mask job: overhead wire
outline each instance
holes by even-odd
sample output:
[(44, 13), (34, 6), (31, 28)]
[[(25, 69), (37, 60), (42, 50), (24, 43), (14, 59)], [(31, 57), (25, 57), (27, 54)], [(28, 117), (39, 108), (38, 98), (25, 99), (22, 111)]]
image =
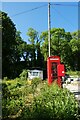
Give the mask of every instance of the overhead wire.
[(30, 12), (43, 7), (48, 6), (46, 4), (38, 7), (37, 7), (24, 11), (13, 15), (10, 17), (13, 17), (26, 13)]
[[(16, 14), (12, 15), (11, 17), (13, 17), (26, 13), (30, 12), (43, 7), (47, 6), (47, 4), (44, 5), (30, 9)], [(66, 4), (54, 3), (50, 3), (50, 5), (59, 6), (71, 6), (69, 7), (73, 6), (71, 7), (78, 7), (76, 6), (80, 7), (79, 5), (70, 4)]]
[[(22, 12), (20, 12), (11, 16), (11, 17), (15, 17), (19, 15), (27, 13), (38, 9), (49, 5), (45, 4), (44, 5), (33, 8)], [(66, 4), (56, 3), (51, 3), (49, 4), (53, 7), (54, 6), (66, 6), (67, 7), (69, 6), (72, 7), (70, 6), (75, 7), (80, 7), (79, 5), (70, 4)], [(60, 11), (59, 11), (54, 8), (55, 12), (56, 10), (58, 14), (59, 12), (59, 16), (60, 14), (66, 21), (67, 22), (70, 23), (70, 25), (73, 26), (75, 25), (71, 25), (73, 24), (71, 23), (70, 22), (66, 17), (63, 17), (65, 16), (61, 14)]]
[(69, 23), (70, 26), (69, 27), (72, 26), (70, 27), (74, 27), (75, 28), (73, 24), (69, 21), (70, 20), (66, 18), (62, 13), (52, 6), (55, 11), (61, 16), (62, 16), (63, 20), (65, 19), (66, 22)]
[(73, 7), (80, 7), (78, 4), (74, 5), (75, 4), (67, 4), (55, 3), (51, 3), (51, 5), (61, 6), (65, 6), (68, 7), (66, 6), (70, 7), (68, 6)]

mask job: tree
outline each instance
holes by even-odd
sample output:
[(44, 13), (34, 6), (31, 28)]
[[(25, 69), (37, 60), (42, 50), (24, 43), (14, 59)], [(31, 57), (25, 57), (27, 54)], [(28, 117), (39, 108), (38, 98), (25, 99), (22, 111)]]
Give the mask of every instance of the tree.
[(11, 19), (10, 19), (6, 13), (2, 12), (0, 12), (0, 16), (2, 19), (2, 76), (5, 77), (3, 76), (12, 77), (14, 76), (14, 72), (15, 64), (14, 66), (15, 59), (15, 55), (14, 57), (15, 52), (16, 38), (15, 40), (16, 34), (16, 29), (14, 24)]
[[(72, 38), (71, 34), (69, 32), (65, 32), (65, 30), (61, 28), (52, 28), (50, 32), (51, 32), (51, 55), (56, 55), (60, 56), (61, 59), (61, 63), (62, 61), (66, 66), (66, 68), (69, 68), (70, 67), (72, 62), (72, 58), (71, 57), (72, 53), (69, 43)], [(46, 62), (48, 55), (48, 31), (45, 31), (44, 33), (43, 31), (40, 37), (43, 42), (42, 45), (42, 52), (44, 56)]]
[[(15, 67), (16, 65), (15, 74), (16, 76), (14, 77), (18, 77), (24, 68), (25, 70), (27, 65), (26, 66), (26, 61), (28, 54), (27, 56), (28, 52), (26, 52), (26, 51), (27, 47), (27, 43), (24, 41), (23, 40), (20, 35), (22, 33), (20, 31), (16, 31), (16, 39), (15, 52), (14, 57), (15, 55)], [(25, 52), (26, 53), (26, 57), (25, 54)]]
[(76, 70), (80, 70), (80, 61), (79, 63), (80, 59), (80, 31), (77, 31), (72, 33), (72, 38), (74, 38), (70, 41), (70, 45), (72, 50), (72, 57), (74, 61), (73, 62), (73, 69)]
[(37, 37), (37, 33), (38, 35), (37, 31), (32, 28), (29, 28), (27, 34), (29, 37), (29, 39), (28, 39), (32, 47), (31, 57), (32, 65), (34, 68), (36, 65), (36, 49), (35, 51), (36, 47), (35, 49), (36, 45), (35, 47)]
[(43, 58), (41, 53), (40, 44), (41, 42), (37, 31), (32, 28), (29, 28), (27, 34), (29, 36), (29, 40), (30, 44), (29, 46), (31, 46), (30, 53), (30, 57), (32, 65), (32, 67), (41, 67), (41, 65)]

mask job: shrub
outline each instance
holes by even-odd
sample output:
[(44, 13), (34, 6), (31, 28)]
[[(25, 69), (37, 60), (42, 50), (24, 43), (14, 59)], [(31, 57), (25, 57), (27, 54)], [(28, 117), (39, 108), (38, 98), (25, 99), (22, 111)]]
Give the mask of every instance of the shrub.
[(67, 74), (68, 74), (75, 77), (79, 76), (80, 78), (80, 71), (68, 71)]
[(27, 80), (27, 91), (32, 94), (35, 94), (36, 92), (36, 90), (39, 84), (41, 84), (41, 79), (36, 77), (31, 80)]
[(2, 90), (3, 94), (2, 99), (2, 117), (4, 118), (8, 118), (8, 116), (12, 115), (16, 115), (21, 108), (22, 110), (22, 108), (24, 105), (24, 94), (25, 96), (24, 91), (25, 93), (24, 89), (25, 91), (25, 86), (23, 87), (22, 81), (20, 84), (19, 79), (14, 79), (16, 80), (11, 80), (3, 81), (2, 84)]
[(43, 81), (42, 83), (40, 79), (36, 78), (32, 80), (32, 84), (31, 85), (27, 84), (27, 81), (16, 78), (15, 80), (9, 80), (5, 81), (5, 79), (2, 83), (2, 88), (3, 92), (2, 101), (2, 106), (3, 118), (7, 118), (9, 116), (16, 115), (21, 109), (22, 113), (18, 114), (21, 116), (17, 119), (22, 120), (67, 120), (71, 119), (76, 120), (78, 113), (78, 104), (73, 94), (66, 89), (59, 88), (58, 86), (53, 84), (50, 86), (47, 85), (47, 82)]
[(41, 82), (41, 79), (39, 78), (36, 78), (32, 79), (31, 85), (33, 90), (35, 91), (35, 90), (40, 82)]
[(78, 104), (76, 100), (75, 99), (74, 95), (67, 90), (66, 89), (62, 89), (55, 85), (47, 86), (49, 85), (44, 84), (42, 88), (41, 89), (40, 94), (39, 94), (36, 96), (34, 96), (34, 99), (31, 105), (27, 107), (26, 106), (22, 113), (20, 119), (23, 120), (25, 119), (30, 120), (69, 120), (73, 119), (71, 120), (76, 120), (76, 116), (78, 113)]
[(19, 76), (21, 79), (22, 80), (27, 80), (27, 78), (28, 70), (25, 70), (25, 68)]

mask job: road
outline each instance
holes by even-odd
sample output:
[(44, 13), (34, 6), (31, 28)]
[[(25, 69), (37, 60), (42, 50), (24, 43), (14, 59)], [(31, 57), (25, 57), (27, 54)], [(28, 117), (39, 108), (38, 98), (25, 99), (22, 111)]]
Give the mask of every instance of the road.
[(69, 84), (63, 84), (63, 88), (67, 88), (69, 90), (73, 93), (74, 93), (77, 100), (80, 101), (80, 81), (75, 81), (77, 82), (73, 82)]

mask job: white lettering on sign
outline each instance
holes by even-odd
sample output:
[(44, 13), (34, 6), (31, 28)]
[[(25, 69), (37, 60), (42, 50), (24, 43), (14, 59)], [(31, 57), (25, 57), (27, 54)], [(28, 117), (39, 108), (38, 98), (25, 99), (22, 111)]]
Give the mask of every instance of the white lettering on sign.
[(59, 60), (59, 58), (50, 58), (50, 60)]

